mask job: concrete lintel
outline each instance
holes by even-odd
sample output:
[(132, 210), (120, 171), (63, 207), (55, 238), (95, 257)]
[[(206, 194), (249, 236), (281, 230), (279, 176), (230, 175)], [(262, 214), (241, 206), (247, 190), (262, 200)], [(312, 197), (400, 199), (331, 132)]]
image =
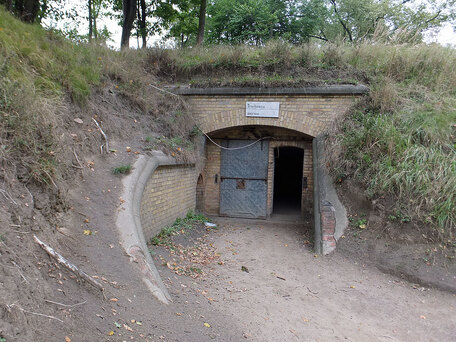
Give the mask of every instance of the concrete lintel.
[(332, 85), (308, 87), (296, 88), (265, 88), (243, 87), (237, 87), (225, 88), (221, 87), (217, 88), (188, 88), (180, 87), (170, 88), (170, 91), (176, 94), (185, 96), (222, 95), (228, 96), (263, 95), (273, 96), (284, 95), (362, 95), (369, 92), (369, 88), (367, 86), (359, 84), (361, 85)]

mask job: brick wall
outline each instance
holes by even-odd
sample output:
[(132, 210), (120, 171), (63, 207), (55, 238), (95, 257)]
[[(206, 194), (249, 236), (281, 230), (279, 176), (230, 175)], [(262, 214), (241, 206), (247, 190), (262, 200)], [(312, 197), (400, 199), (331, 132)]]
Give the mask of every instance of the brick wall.
[[(191, 110), (201, 129), (207, 133), (226, 128), (235, 126), (250, 125), (260, 125), (282, 127), (292, 129), (314, 137), (326, 130), (331, 122), (337, 117), (347, 111), (358, 97), (349, 95), (292, 95), (270, 96), (185, 96), (190, 106)], [(280, 102), (280, 107), (279, 118), (263, 118), (245, 117), (245, 111), (246, 101)]]
[(328, 254), (336, 248), (335, 232), (336, 224), (336, 220), (335, 209), (333, 205), (329, 202), (323, 199), (320, 204), (320, 214), (321, 230), (322, 252), (324, 255)]
[[(204, 186), (204, 212), (210, 215), (219, 215), (220, 187), (220, 177), (221, 155), (221, 149), (215, 145), (209, 142), (206, 146), (206, 161), (204, 171), (204, 176), (205, 181)], [(219, 140), (214, 140), (219, 144), (222, 142)]]
[(197, 174), (194, 166), (180, 165), (171, 165), (167, 166), (159, 166), (154, 172), (148, 181), (144, 190), (140, 208), (141, 222), (146, 240), (147, 241), (158, 233), (164, 227), (174, 222), (176, 218), (185, 216), (189, 210), (195, 210), (196, 190)]

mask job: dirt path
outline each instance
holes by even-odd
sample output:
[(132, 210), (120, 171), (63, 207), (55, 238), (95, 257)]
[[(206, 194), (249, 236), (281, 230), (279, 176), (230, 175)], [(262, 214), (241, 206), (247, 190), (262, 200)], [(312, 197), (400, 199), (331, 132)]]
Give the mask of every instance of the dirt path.
[[(243, 337), (253, 341), (454, 341), (456, 337), (456, 297), (448, 293), (418, 287), (352, 261), (337, 253), (327, 257), (316, 257), (304, 243), (307, 239), (300, 226), (251, 223), (247, 221), (219, 220), (219, 230), (208, 235), (208, 243), (212, 243), (220, 254), (224, 265), (214, 264), (210, 273), (202, 280), (187, 282), (193, 291), (186, 291), (185, 301), (192, 307), (200, 310), (202, 301), (210, 303), (210, 316), (206, 319), (216, 327), (230, 322), (242, 331)], [(182, 292), (178, 283), (186, 280), (181, 275), (178, 281), (170, 285), (170, 291), (177, 303), (181, 300), (177, 294)], [(162, 266), (161, 271), (165, 277), (177, 277)], [(219, 341), (231, 340), (221, 335)], [(241, 271), (243, 265), (249, 272)]]

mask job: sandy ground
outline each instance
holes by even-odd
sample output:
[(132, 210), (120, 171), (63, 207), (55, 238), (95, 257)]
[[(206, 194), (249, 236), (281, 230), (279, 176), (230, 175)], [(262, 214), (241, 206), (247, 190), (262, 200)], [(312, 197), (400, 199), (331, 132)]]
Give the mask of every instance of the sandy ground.
[[(192, 306), (198, 306), (202, 296), (211, 302), (208, 323), (219, 326), (224, 318), (227, 324), (236, 324), (231, 331), (240, 330), (244, 339), (255, 341), (456, 341), (456, 297), (451, 294), (417, 286), (353, 261), (337, 253), (327, 257), (316, 257), (305, 243), (307, 238), (302, 226), (290, 224), (259, 223), (246, 220), (236, 220), (216, 219), (220, 229), (208, 236), (208, 243), (212, 243), (220, 254), (223, 265), (216, 264), (204, 279), (190, 282), (194, 295), (186, 295), (184, 300)], [(182, 300), (175, 295), (180, 293), (179, 284), (183, 276), (169, 288), (175, 300), (174, 306)], [(232, 340), (229, 336), (218, 335), (217, 341)], [(161, 273), (166, 277), (171, 273), (162, 266)], [(189, 336), (188, 341), (197, 341)], [(249, 272), (242, 271), (243, 265)]]

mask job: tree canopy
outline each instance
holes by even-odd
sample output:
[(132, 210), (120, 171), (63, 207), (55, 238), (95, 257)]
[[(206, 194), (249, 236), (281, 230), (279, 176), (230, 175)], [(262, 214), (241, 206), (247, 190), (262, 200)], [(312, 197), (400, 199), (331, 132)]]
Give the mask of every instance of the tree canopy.
[[(205, 44), (237, 44), (264, 45), (269, 39), (279, 39), (293, 44), (297, 44), (314, 39), (325, 41), (344, 40), (354, 42), (375, 37), (380, 32), (386, 37), (401, 34), (417, 41), (421, 40), (425, 31), (438, 28), (445, 23), (456, 24), (456, 0), (266, 0), (87, 0), (85, 7), (88, 11), (89, 27), (87, 37), (98, 37), (97, 22), (107, 15), (118, 20), (123, 27), (122, 44), (127, 47), (131, 31), (136, 31), (136, 35), (141, 38), (145, 47), (148, 35), (158, 35), (172, 40), (180, 47), (202, 44), (204, 38)], [(0, 4), (25, 21), (30, 22), (39, 22), (44, 18), (51, 17), (55, 20), (67, 20), (80, 21), (81, 16), (63, 8), (61, 0), (0, 0)], [(100, 14), (100, 8), (111, 9)], [(103, 36), (109, 35), (106, 31)]]
[[(417, 40), (422, 39), (422, 34), (427, 30), (440, 27), (443, 23), (450, 22), (454, 23), (456, 18), (456, 0), (443, 1), (434, 0), (421, 1), (403, 0), (240, 0), (209, 0), (207, 8), (206, 41), (211, 44), (226, 43), (240, 43), (256, 45), (262, 45), (270, 39), (280, 39), (295, 44), (315, 39), (330, 41), (341, 39), (353, 42), (365, 39), (371, 39), (380, 29), (385, 34), (394, 34), (400, 31)], [(162, 22), (161, 28), (169, 29), (169, 36), (179, 41), (181, 45), (194, 45), (197, 26), (197, 19), (200, 0), (171, 0), (166, 1), (157, 1), (158, 10), (152, 13)]]

